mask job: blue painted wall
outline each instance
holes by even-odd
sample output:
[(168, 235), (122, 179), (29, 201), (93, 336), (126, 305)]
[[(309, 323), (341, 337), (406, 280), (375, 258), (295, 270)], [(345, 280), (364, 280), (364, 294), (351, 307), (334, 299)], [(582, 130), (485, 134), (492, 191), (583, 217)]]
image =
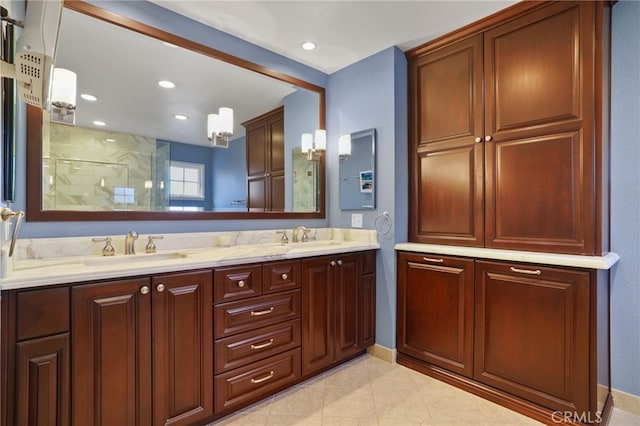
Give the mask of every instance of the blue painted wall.
[(246, 211), (247, 192), (246, 149), (246, 138), (243, 136), (234, 139), (229, 142), (229, 148), (225, 149), (221, 149), (217, 148), (213, 150), (213, 174), (212, 179), (213, 211)]
[[(387, 211), (391, 218), (391, 230), (387, 235), (378, 235), (381, 248), (378, 254), (377, 281), (377, 318), (376, 343), (391, 348), (395, 348), (396, 290), (396, 275), (394, 243), (406, 240), (407, 186), (396, 185), (397, 179), (401, 184), (406, 183), (407, 165), (407, 69), (404, 54), (396, 48), (392, 47), (330, 75), (327, 90), (327, 115), (328, 143), (327, 152), (328, 180), (328, 205), (330, 226), (350, 228), (352, 213), (362, 213), (364, 228), (374, 229), (376, 217)], [(356, 212), (339, 210), (338, 167), (339, 163), (337, 145), (339, 135), (355, 132), (375, 127), (377, 135), (377, 178), (376, 209)], [(380, 226), (387, 229), (387, 222), (380, 220)]]
[(612, 384), (615, 389), (640, 396), (640, 280), (640, 181), (640, 1), (623, 0), (613, 6), (611, 121), (611, 221), (611, 249), (620, 255), (620, 262), (613, 267), (611, 274), (611, 346)]

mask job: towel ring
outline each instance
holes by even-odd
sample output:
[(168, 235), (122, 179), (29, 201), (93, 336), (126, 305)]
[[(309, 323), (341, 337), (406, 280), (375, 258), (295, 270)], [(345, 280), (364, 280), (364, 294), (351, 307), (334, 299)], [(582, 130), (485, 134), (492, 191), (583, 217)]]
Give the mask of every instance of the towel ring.
[(385, 235), (389, 234), (392, 228), (392, 222), (389, 213), (386, 211), (377, 216), (374, 222), (374, 226), (377, 232), (381, 235)]

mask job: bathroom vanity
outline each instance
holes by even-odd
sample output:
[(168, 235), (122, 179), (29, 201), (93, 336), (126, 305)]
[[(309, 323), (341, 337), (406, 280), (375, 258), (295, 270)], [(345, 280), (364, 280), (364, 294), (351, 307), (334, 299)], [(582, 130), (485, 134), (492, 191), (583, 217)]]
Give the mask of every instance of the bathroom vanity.
[[(257, 231), (251, 239), (253, 244), (235, 244), (244, 237), (222, 233), (200, 234), (196, 239), (213, 242), (211, 247), (187, 248), (183, 246), (152, 254), (106, 257), (95, 254), (57, 258), (16, 259), (11, 275), (3, 280), (2, 301), (2, 360), (2, 425), (39, 424), (45, 419), (59, 425), (118, 424), (204, 424), (306, 379), (358, 354), (374, 343), (375, 331), (375, 234), (367, 231), (315, 230), (309, 243), (280, 244), (274, 231)], [(47, 243), (39, 251), (37, 239), (18, 243), (18, 253), (45, 254)], [(164, 237), (162, 245), (191, 238), (177, 235)], [(256, 234), (269, 242), (256, 244)]]

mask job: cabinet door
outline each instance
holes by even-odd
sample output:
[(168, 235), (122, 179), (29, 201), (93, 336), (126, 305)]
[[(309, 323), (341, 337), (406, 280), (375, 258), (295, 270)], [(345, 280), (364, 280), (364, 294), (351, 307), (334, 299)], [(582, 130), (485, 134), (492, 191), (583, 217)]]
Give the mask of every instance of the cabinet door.
[(69, 333), (24, 341), (17, 344), (17, 355), (16, 388), (15, 395), (16, 411), (15, 416), (17, 425), (52, 426), (60, 426), (69, 425), (69, 369), (70, 365), (69, 346)]
[(75, 426), (98, 425), (152, 425), (151, 414), (151, 299), (149, 279), (133, 279), (105, 283), (77, 286), (72, 289), (72, 329), (73, 333), (72, 348), (72, 421)]
[(359, 306), (358, 308), (360, 329), (359, 346), (364, 349), (375, 344), (376, 316), (376, 251), (362, 252), (362, 274), (360, 287)]
[(337, 274), (335, 282), (335, 324), (336, 330), (335, 334), (336, 356), (337, 360), (345, 358), (358, 352), (361, 348), (359, 344), (360, 324), (360, 304), (361, 266), (360, 254), (352, 255), (341, 255), (337, 257), (335, 269)]
[(589, 357), (584, 355), (589, 353), (589, 296), (590, 272), (536, 266), (477, 261), (476, 266), (475, 352), (474, 369), (475, 379), (554, 410), (584, 413), (589, 410)]
[(153, 398), (154, 424), (161, 425), (190, 425), (213, 415), (213, 386), (212, 275), (212, 271), (200, 271), (157, 276), (152, 278), (153, 305)]
[(486, 247), (583, 254), (594, 254), (595, 202), (594, 180), (595, 146), (592, 125), (594, 105), (593, 82), (593, 2), (558, 2), (490, 30), (485, 35), (486, 134), (493, 139), (486, 143)]
[(334, 288), (334, 282), (335, 266), (330, 265), (334, 257), (320, 257), (302, 261), (302, 292), (303, 296), (302, 317), (302, 371), (305, 376), (333, 364), (335, 357), (334, 338), (334, 305), (335, 301)]
[(398, 351), (452, 371), (471, 377), (473, 373), (473, 275), (474, 265), (472, 260), (434, 255), (424, 255), (400, 253), (398, 257)]
[(424, 243), (483, 246), (483, 188), (484, 170), (483, 143), (477, 143), (477, 137), (482, 142), (483, 135), (482, 60), (482, 36), (475, 36), (416, 59), (409, 65), (411, 92), (411, 135), (410, 154), (412, 158), (410, 176), (415, 177), (410, 181), (411, 205), (410, 237), (412, 241)]

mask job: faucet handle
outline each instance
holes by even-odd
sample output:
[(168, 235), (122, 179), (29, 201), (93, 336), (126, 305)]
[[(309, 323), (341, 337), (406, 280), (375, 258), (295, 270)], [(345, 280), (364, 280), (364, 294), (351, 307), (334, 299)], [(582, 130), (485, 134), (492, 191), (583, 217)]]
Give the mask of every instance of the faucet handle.
[(301, 242), (308, 242), (309, 240), (309, 238), (308, 233), (312, 230), (310, 229), (304, 228), (302, 229), (303, 235), (301, 239)]
[(105, 245), (102, 250), (102, 256), (111, 256), (115, 255), (115, 250), (111, 242), (112, 241), (111, 237), (106, 237), (104, 238), (92, 238), (92, 242), (96, 243), (99, 242), (105, 242)]
[(148, 238), (148, 242), (146, 246), (145, 247), (145, 253), (155, 253), (157, 248), (153, 241), (153, 240), (157, 239), (161, 239), (165, 238), (161, 235), (149, 235)]
[(280, 239), (281, 244), (286, 244), (290, 241), (289, 240), (287, 236), (286, 230), (281, 230), (283, 231), (276, 231), (277, 234), (282, 234), (281, 241)]

